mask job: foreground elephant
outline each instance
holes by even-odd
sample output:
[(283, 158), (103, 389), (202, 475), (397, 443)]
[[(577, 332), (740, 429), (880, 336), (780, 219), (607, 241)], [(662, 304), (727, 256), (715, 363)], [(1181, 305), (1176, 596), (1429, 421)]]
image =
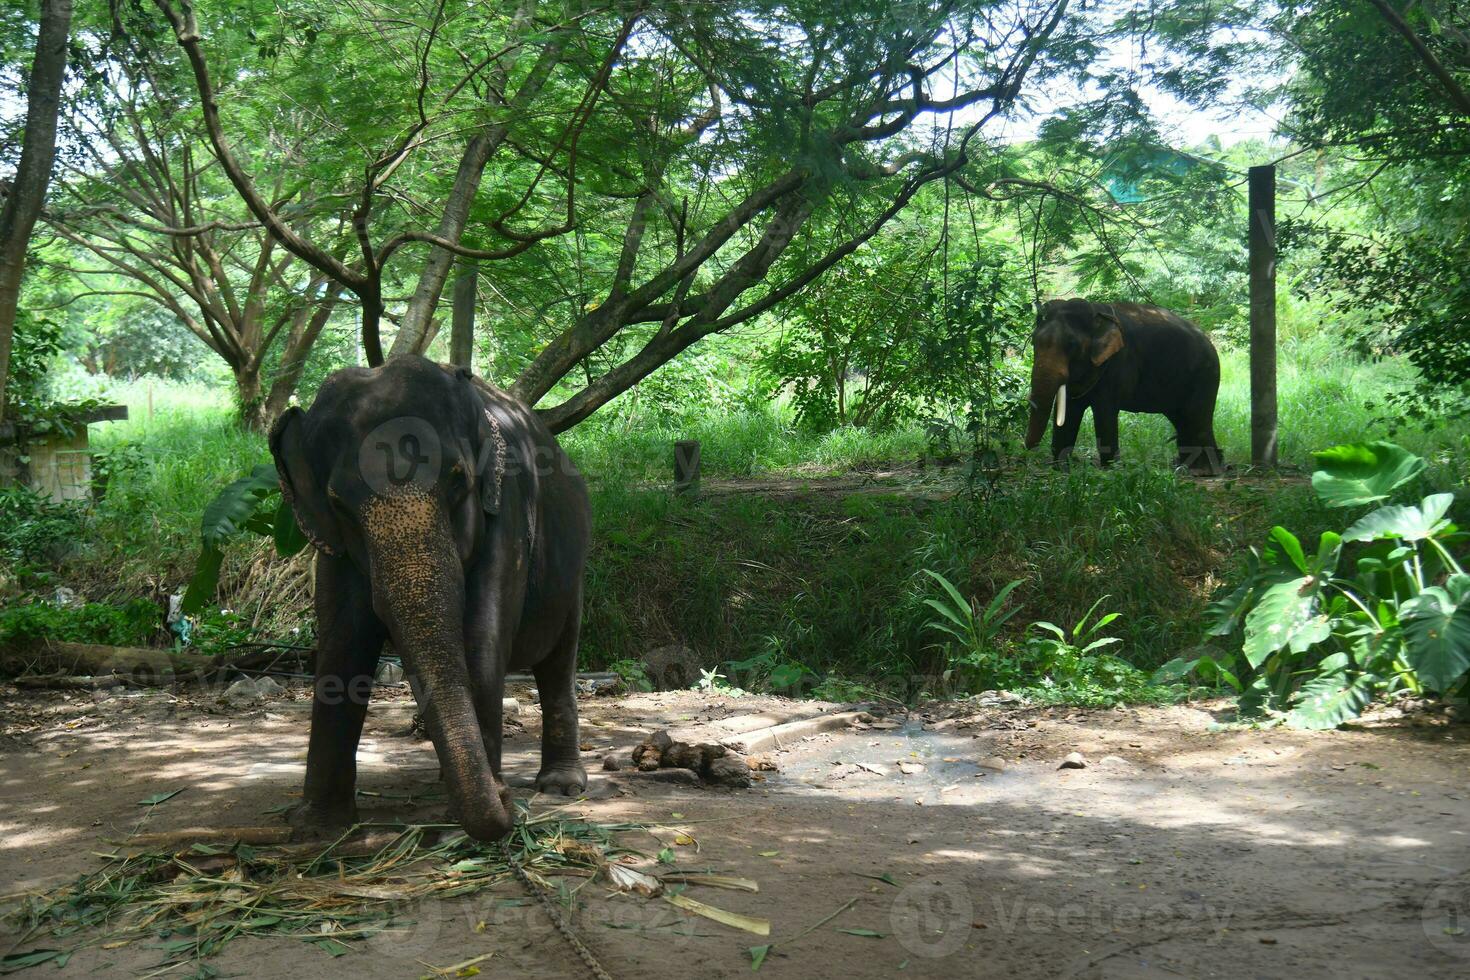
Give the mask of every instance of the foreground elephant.
[(1029, 400), (1030, 418), (1025, 440), (1027, 450), (1038, 445), (1056, 404), (1051, 453), (1055, 461), (1064, 462), (1074, 445), (1084, 411), (1092, 409), (1100, 461), (1104, 466), (1117, 459), (1119, 448), (1118, 412), (1122, 411), (1164, 414), (1175, 428), (1179, 464), (1197, 474), (1219, 474), (1223, 460), (1213, 433), (1213, 416), (1220, 376), (1218, 355), (1209, 338), (1198, 327), (1173, 312), (1154, 306), (1125, 303), (1092, 303), (1082, 299), (1052, 300), (1041, 309), (1033, 337), (1033, 367)]
[(318, 623), (316, 678), (303, 802), (291, 816), (298, 829), (337, 827), (355, 822), (355, 756), (376, 666), (386, 638), (414, 677), (456, 818), (473, 838), (496, 841), (512, 828), (510, 802), (500, 778), (502, 692), (507, 669), (534, 671), (543, 707), (542, 762), (537, 789), (572, 795), (585, 789), (574, 687), (584, 564), (591, 524), (585, 483), (532, 409), (469, 375), (415, 356), (396, 358), (377, 369), (346, 368), (329, 376), (309, 410), (291, 409), (274, 425), (269, 441), (283, 488), (302, 530), (318, 549), (315, 601)]

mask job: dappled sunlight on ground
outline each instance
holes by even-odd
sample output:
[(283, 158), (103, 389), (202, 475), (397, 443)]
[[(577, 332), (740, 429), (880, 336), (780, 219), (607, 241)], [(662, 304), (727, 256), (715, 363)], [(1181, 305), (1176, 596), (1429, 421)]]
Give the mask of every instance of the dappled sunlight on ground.
[[(1463, 976), (1470, 953), (1438, 920), (1434, 895), (1464, 892), (1470, 867), (1470, 735), (1458, 728), (1323, 733), (1212, 731), (1209, 711), (1186, 707), (1113, 711), (994, 709), (937, 731), (913, 717), (894, 729), (838, 730), (773, 752), (782, 769), (745, 791), (708, 790), (601, 772), (602, 754), (627, 749), (659, 727), (697, 736), (713, 720), (780, 707), (778, 699), (724, 699), (688, 693), (583, 701), (590, 800), (531, 798), (533, 810), (555, 807), (596, 821), (644, 823), (620, 841), (648, 858), (664, 850), (678, 867), (740, 875), (760, 882), (759, 893), (703, 889), (691, 895), (720, 908), (773, 921), (769, 941), (593, 884), (580, 887), (574, 925), (616, 976), (746, 976), (750, 945), (776, 941), (761, 974), (792, 977), (965, 976)], [(138, 829), (272, 825), (299, 793), (307, 726), (306, 701), (298, 694), (240, 713), (161, 695), (129, 701), (129, 710), (68, 731), (60, 714), (0, 750), (0, 876), (6, 892), (41, 886), (96, 867), (91, 852)], [(339, 961), (293, 941), (240, 940), (212, 964), (228, 973), (401, 977), (489, 952), (496, 976), (567, 976), (574, 970), (559, 939), (513, 887), (412, 909), (396, 938)], [(443, 820), (444, 801), (430, 744), (404, 736), (412, 706), (401, 695), (372, 708), (359, 766), (363, 820)], [(536, 772), (538, 712), (522, 691), (523, 709), (506, 742), (506, 774), (523, 783)], [(146, 967), (146, 949), (79, 952), (67, 972)], [(836, 919), (808, 937), (781, 943), (841, 908)], [(1072, 750), (1087, 756), (1085, 770), (1056, 768)], [(176, 789), (184, 792), (154, 807), (138, 802)]]

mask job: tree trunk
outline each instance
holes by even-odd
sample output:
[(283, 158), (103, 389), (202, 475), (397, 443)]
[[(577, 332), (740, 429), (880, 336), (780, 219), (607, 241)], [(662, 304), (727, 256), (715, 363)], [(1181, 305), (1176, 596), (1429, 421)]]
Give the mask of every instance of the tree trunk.
[(73, 11), (72, 0), (43, 0), (37, 44), (30, 80), (27, 111), (21, 152), (12, 188), (0, 208), (0, 420), (4, 419), (6, 387), (26, 253), (33, 226), (42, 208), (54, 161), (60, 96), (65, 73), (68, 35)]
[(339, 299), (341, 286), (332, 284), (327, 295), (307, 319), (304, 308), (294, 324), (285, 344), (277, 371), (264, 403), (263, 424), (266, 428), (285, 411), (296, 391), (314, 345), (331, 316)]
[(477, 278), (477, 266), (473, 260), (460, 259), (460, 275), (455, 283), (453, 298), (453, 309), (450, 351), (450, 363), (458, 367), (473, 369), (473, 341)]
[[(409, 303), (389, 356), (411, 353), (422, 353), (429, 343), (429, 326), (455, 258), (454, 254), (435, 245), (431, 250), (414, 295)], [(454, 185), (435, 233), (440, 237), (458, 244), (461, 238), (485, 168), (491, 154), (499, 144), (498, 135), (503, 135), (503, 127), (497, 127), (497, 132), (480, 133), (470, 141), (461, 160)]]
[(237, 368), (234, 376), (236, 391), (238, 419), (242, 425), (258, 432), (264, 432), (268, 423), (265, 413), (265, 399), (263, 398), (258, 366), (250, 366)]

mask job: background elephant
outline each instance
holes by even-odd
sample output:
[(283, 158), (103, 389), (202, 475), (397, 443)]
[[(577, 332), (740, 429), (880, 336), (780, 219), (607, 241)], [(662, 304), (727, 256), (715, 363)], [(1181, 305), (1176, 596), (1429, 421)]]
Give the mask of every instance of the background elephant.
[(1156, 413), (1166, 416), (1175, 428), (1179, 464), (1196, 473), (1219, 474), (1223, 460), (1213, 433), (1213, 414), (1220, 380), (1219, 357), (1210, 339), (1196, 325), (1172, 312), (1155, 306), (1126, 303), (1094, 303), (1078, 298), (1050, 301), (1040, 311), (1033, 337), (1033, 367), (1029, 399), (1030, 418), (1025, 440), (1027, 450), (1038, 444), (1049, 419), (1055, 417), (1051, 449), (1055, 461), (1064, 461), (1072, 449), (1085, 410), (1092, 409), (1100, 461), (1104, 466), (1117, 459), (1119, 450), (1119, 411)]
[(470, 835), (483, 841), (502, 838), (513, 822), (501, 774), (501, 698), (507, 669), (534, 671), (543, 707), (542, 758), (538, 789), (573, 794), (584, 790), (574, 687), (584, 564), (591, 524), (585, 483), (532, 409), (469, 375), (412, 355), (393, 359), (378, 369), (342, 369), (326, 379), (309, 411), (288, 410), (275, 425), (269, 438), (282, 486), (302, 529), (318, 548), (315, 602), (318, 624), (316, 678), (303, 802), (291, 816), (298, 828), (338, 827), (355, 821), (355, 756), (377, 662), (385, 639), (390, 639), (422, 692), (421, 704), (457, 818)]

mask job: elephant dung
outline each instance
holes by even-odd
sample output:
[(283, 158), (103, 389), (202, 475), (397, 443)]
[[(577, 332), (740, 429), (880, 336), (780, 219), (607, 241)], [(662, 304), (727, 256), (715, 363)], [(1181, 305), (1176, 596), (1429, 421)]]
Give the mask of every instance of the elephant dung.
[(750, 765), (744, 757), (732, 754), (723, 746), (709, 743), (693, 744), (675, 741), (667, 732), (661, 730), (650, 735), (632, 751), (632, 761), (639, 770), (648, 772), (660, 769), (685, 769), (697, 773), (703, 782), (721, 785), (745, 787), (750, 784)]

